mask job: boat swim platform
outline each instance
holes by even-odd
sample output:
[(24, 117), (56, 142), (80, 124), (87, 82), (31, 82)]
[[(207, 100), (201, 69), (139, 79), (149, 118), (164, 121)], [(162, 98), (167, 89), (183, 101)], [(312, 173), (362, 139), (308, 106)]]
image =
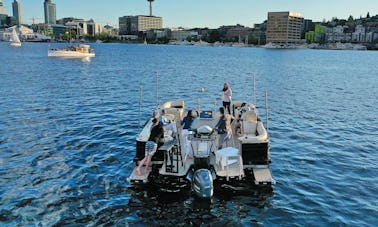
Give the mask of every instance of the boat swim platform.
[(138, 175), (137, 172), (137, 167), (134, 168), (130, 176), (127, 178), (128, 182), (133, 183), (147, 183), (148, 181), (149, 174), (151, 173), (151, 166), (147, 172), (145, 170), (145, 166), (142, 166), (140, 170), (141, 171), (141, 175)]
[(270, 168), (253, 168), (253, 174), (255, 179), (254, 181), (256, 185), (263, 185), (274, 184), (277, 182), (273, 179), (272, 174)]

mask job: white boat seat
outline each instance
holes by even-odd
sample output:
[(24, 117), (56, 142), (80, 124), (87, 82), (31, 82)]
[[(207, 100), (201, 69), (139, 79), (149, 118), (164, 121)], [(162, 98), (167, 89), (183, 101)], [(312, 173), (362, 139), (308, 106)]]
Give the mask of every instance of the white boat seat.
[(239, 152), (239, 150), (233, 147), (229, 147), (225, 148), (215, 151), (216, 161), (217, 164), (221, 166), (222, 170), (223, 169), (227, 166), (235, 163), (238, 162), (238, 159), (241, 158)]
[(257, 125), (257, 121), (243, 121), (242, 124), (242, 130), (243, 134), (250, 135), (256, 135)]
[[(257, 128), (256, 128), (254, 133), (246, 133), (242, 136), (238, 138), (239, 141), (244, 144), (245, 143), (258, 143), (265, 142), (268, 138), (268, 134), (265, 128), (264, 127), (262, 122), (258, 122), (257, 124)], [(256, 134), (257, 131), (257, 136)]]
[(242, 114), (242, 117), (243, 121), (257, 121), (257, 112), (253, 110), (250, 110), (246, 111), (246, 112)]

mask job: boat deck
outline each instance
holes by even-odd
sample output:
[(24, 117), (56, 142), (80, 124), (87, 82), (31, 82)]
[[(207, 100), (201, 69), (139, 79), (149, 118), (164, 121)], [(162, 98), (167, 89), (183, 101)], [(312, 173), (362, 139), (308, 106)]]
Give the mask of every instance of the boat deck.
[[(166, 142), (158, 150), (164, 153), (164, 160), (162, 165), (159, 169), (159, 175), (178, 177), (186, 177), (189, 171), (193, 168), (213, 168), (217, 177), (223, 177), (227, 179), (234, 178), (241, 180), (245, 177), (245, 168), (250, 169), (255, 179), (254, 184), (266, 184), (275, 183), (268, 165), (265, 169), (265, 167), (249, 166), (243, 166), (243, 161), (240, 151), (241, 147), (240, 134), (235, 134), (236, 119), (231, 122), (231, 128), (232, 134), (231, 139), (220, 151), (218, 148), (218, 135), (216, 134), (192, 134), (184, 135), (184, 131), (179, 123), (177, 126), (177, 134), (173, 134), (173, 140)], [(219, 114), (207, 111), (205, 116), (196, 118), (193, 123), (192, 128), (198, 129), (202, 126), (210, 126), (213, 130), (219, 119)], [(142, 174), (138, 176), (135, 168), (128, 179), (131, 182), (147, 183), (150, 172), (144, 172), (144, 166), (141, 170)], [(194, 155), (199, 159), (209, 157), (208, 161), (204, 165), (210, 167), (195, 167)], [(196, 161), (206, 161), (196, 159)]]

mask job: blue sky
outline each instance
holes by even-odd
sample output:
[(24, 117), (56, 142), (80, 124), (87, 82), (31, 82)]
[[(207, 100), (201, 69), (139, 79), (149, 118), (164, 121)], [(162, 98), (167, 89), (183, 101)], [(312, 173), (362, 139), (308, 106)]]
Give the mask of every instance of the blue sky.
[[(203, 27), (216, 28), (222, 25), (229, 25), (240, 24), (251, 27), (256, 23), (262, 23), (267, 17), (267, 12), (272, 11), (292, 11), (302, 13), (304, 18), (316, 21), (320, 21), (324, 19), (329, 20), (333, 17), (342, 19), (346, 19), (351, 15), (357, 19), (361, 16), (365, 17), (368, 11), (372, 15), (378, 15), (378, 0), (217, 0), (156, 0), (153, 4), (153, 13), (154, 15), (163, 17), (163, 27)], [(147, 15), (149, 12), (149, 5), (147, 0), (52, 0), (57, 6), (57, 18), (67, 17), (71, 16), (88, 20), (92, 18), (98, 22), (118, 27), (118, 17), (126, 15)], [(33, 17), (41, 18), (38, 22), (44, 22), (43, 5), (44, 0), (19, 0), (23, 8), (23, 23), (31, 24)], [(11, 4), (14, 0), (3, 0), (9, 15), (13, 14)]]

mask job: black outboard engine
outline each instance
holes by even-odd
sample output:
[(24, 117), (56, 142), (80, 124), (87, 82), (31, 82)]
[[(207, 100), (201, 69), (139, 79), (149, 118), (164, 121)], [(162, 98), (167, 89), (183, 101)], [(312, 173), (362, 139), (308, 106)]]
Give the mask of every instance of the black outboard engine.
[(194, 174), (193, 179), (192, 187), (196, 195), (201, 198), (209, 199), (212, 197), (213, 193), (213, 179), (210, 170), (206, 169), (198, 169), (200, 170), (196, 170)]

